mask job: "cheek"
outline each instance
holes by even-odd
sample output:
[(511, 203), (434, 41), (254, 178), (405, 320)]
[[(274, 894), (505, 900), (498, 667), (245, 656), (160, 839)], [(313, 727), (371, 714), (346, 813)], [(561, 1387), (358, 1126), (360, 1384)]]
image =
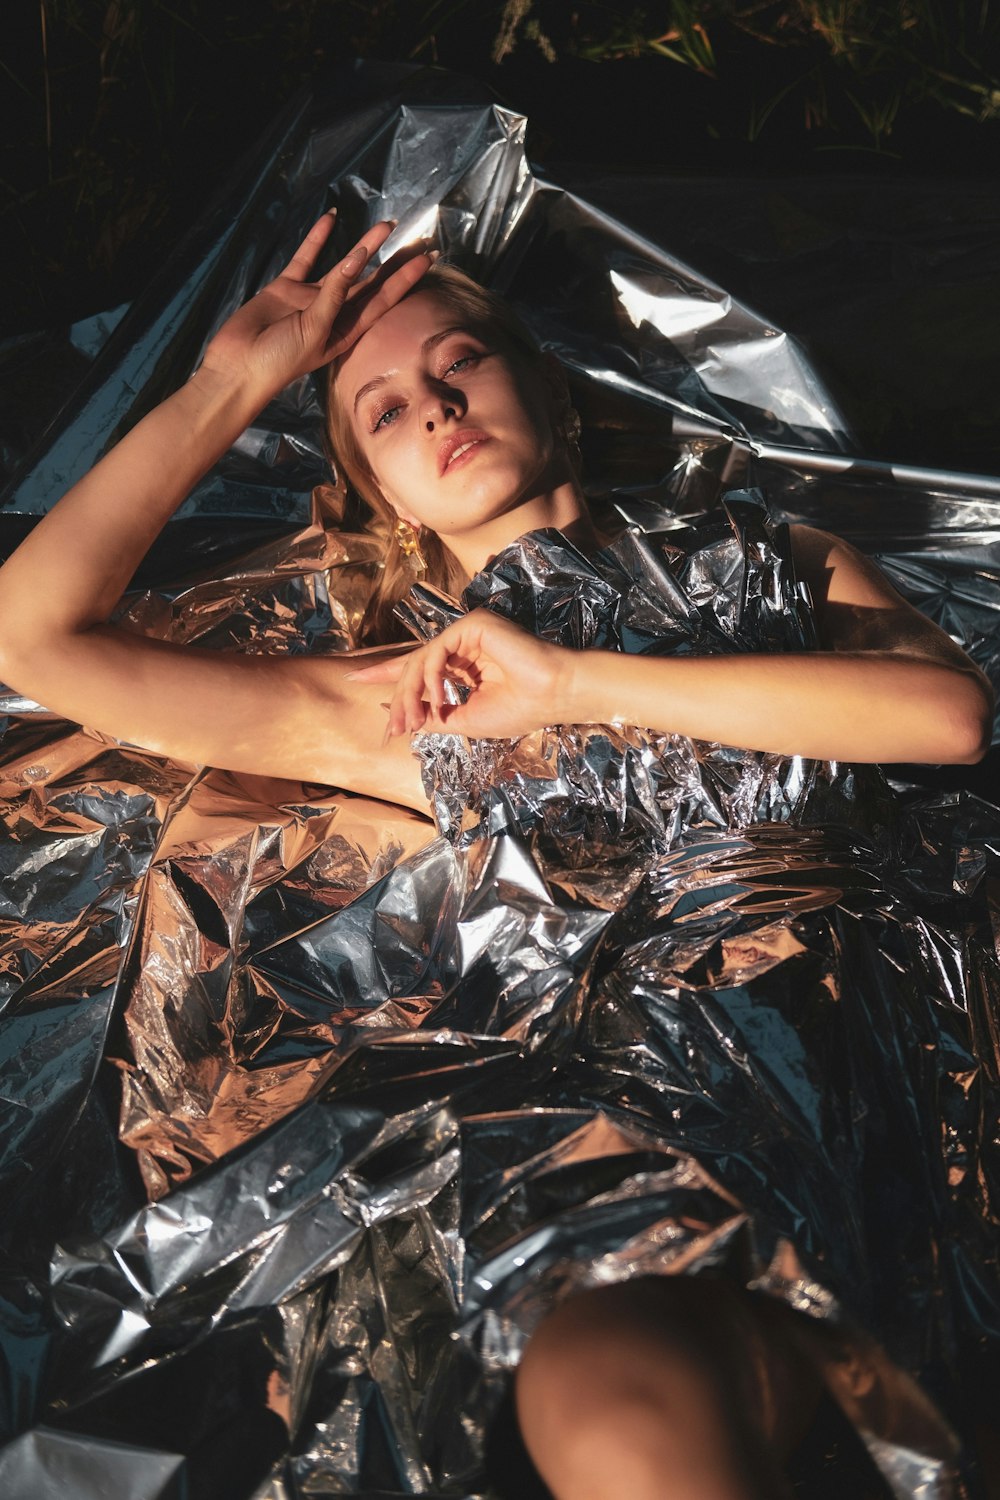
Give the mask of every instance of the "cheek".
[(434, 525), (439, 487), (430, 475), (419, 466), (412, 451), (402, 445), (387, 441), (379, 450), (376, 463), (369, 456), (368, 461), (376, 486), (390, 509), (404, 518), (421, 524)]
[(391, 501), (394, 494), (398, 493), (400, 473), (405, 472), (405, 464), (400, 462), (395, 450), (398, 445), (392, 442), (391, 436), (387, 433), (380, 439), (376, 439), (363, 432), (357, 435), (357, 446), (363, 462), (367, 468), (375, 485), (385, 498)]

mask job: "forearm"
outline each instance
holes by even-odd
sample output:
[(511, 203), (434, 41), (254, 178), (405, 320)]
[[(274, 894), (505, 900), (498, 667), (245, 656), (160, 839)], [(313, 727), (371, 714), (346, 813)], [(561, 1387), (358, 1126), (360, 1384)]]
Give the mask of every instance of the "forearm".
[(852, 761), (973, 762), (986, 750), (991, 703), (988, 687), (973, 667), (965, 672), (919, 658), (873, 652), (650, 658), (595, 651), (569, 653), (559, 715), (567, 722), (625, 722), (750, 749)]
[(314, 225), (282, 273), (228, 319), (207, 346), (200, 371), (179, 391), (147, 416), (45, 516), (0, 573), (0, 675), (30, 670), (39, 653), (51, 655), (60, 643), (106, 621), (142, 557), (179, 503), (273, 395), (292, 380), (321, 368), (350, 348), (365, 331), (421, 278), (430, 262), (420, 254), (363, 287), (357, 281), (369, 259), (385, 242), (393, 227), (386, 221), (367, 230), (347, 257), (316, 281), (308, 279), (334, 225), (331, 211)]
[(201, 371), (133, 428), (36, 526), (0, 572), (0, 613), (7, 652), (36, 651), (47, 642), (106, 620), (155, 537), (195, 484), (220, 457), (263, 405), (264, 396), (243, 385)]
[(386, 717), (379, 690), (349, 681), (352, 662), (321, 657), (257, 658), (177, 646), (126, 633), (106, 623), (137, 565), (178, 504), (273, 395), (293, 380), (323, 367), (344, 353), (420, 279), (429, 263), (421, 254), (359, 286), (361, 270), (392, 232), (388, 221), (371, 227), (346, 257), (316, 281), (312, 269), (333, 225), (328, 213), (309, 232), (281, 274), (227, 320), (209, 343), (199, 373), (135, 427), (39, 524), (0, 573), (0, 678), (56, 712), (119, 738), (177, 758), (257, 773), (326, 782), (425, 807), (417, 766), (406, 744), (383, 745)]
[(385, 744), (384, 690), (350, 680), (355, 657), (243, 655), (152, 640), (104, 625), (65, 636), (60, 652), (44, 653), (31, 668), (28, 685), (12, 684), (34, 693), (49, 709), (96, 730), (177, 760), (336, 786), (427, 811), (418, 764), (406, 739)]

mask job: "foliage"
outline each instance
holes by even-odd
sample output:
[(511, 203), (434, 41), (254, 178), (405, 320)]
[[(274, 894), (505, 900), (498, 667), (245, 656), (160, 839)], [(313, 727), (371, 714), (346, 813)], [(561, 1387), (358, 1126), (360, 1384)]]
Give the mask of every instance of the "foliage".
[[(791, 74), (771, 96), (755, 103), (747, 116), (747, 136), (755, 139), (779, 105), (797, 98), (805, 128), (836, 127), (846, 114), (853, 114), (876, 149), (885, 143), (901, 110), (911, 103), (929, 101), (984, 122), (1000, 115), (1000, 72), (985, 60), (998, 58), (1000, 20), (988, 0), (748, 0), (671, 0), (666, 4), (622, 8), (597, 5), (575, 7), (568, 50), (593, 62), (652, 54), (718, 79), (717, 44), (725, 52), (735, 32), (765, 47), (784, 49)], [(543, 36), (548, 55), (557, 56), (533, 0), (507, 0), (495, 50), (497, 58), (510, 56), (520, 35), (540, 43)]]

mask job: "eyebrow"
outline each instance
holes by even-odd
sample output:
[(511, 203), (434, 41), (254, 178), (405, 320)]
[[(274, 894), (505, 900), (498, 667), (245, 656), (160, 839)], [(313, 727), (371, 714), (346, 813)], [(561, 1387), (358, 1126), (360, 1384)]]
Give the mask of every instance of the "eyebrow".
[[(430, 336), (421, 346), (421, 354), (427, 353), (450, 336), (456, 333), (471, 333), (465, 325), (457, 324), (448, 327)], [(389, 381), (392, 376), (392, 371), (373, 379), (362, 386), (356, 394), (353, 406), (355, 413), (363, 398)]]

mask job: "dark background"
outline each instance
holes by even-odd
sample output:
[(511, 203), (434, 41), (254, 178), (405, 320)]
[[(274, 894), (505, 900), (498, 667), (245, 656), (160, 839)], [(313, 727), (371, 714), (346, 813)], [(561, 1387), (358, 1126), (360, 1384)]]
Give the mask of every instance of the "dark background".
[(133, 299), (279, 112), (306, 85), (336, 100), (352, 57), (444, 67), (474, 76), (529, 119), (528, 154), (554, 177), (626, 218), (804, 340), (869, 454), (992, 472), (1000, 469), (1000, 401), (996, 351), (1000, 338), (1000, 212), (994, 191), (1000, 159), (1000, 18), (989, 0), (674, 0), (658, 4), (574, 4), (567, 0), (220, 0), (15, 0), (0, 55), (5, 120), (0, 168), (4, 302), (0, 327), (0, 398), (17, 417), (11, 461), (38, 408), (51, 407), (73, 376), (46, 356), (22, 380), (19, 366), (39, 348), (37, 335)]
[(4, 255), (16, 277), (5, 312), (7, 333), (75, 317), (133, 296), (153, 259), (191, 223), (238, 159), (292, 94), (354, 56), (439, 65), (476, 75), (532, 121), (528, 148), (535, 158), (696, 174), (860, 174), (880, 180), (933, 175), (994, 178), (1000, 161), (1000, 85), (995, 65), (1000, 22), (987, 0), (786, 0), (782, 4), (694, 3), (582, 5), (556, 0), (485, 3), (479, 0), (161, 0), (18, 0), (9, 8), (0, 64), (6, 116), (0, 174)]

